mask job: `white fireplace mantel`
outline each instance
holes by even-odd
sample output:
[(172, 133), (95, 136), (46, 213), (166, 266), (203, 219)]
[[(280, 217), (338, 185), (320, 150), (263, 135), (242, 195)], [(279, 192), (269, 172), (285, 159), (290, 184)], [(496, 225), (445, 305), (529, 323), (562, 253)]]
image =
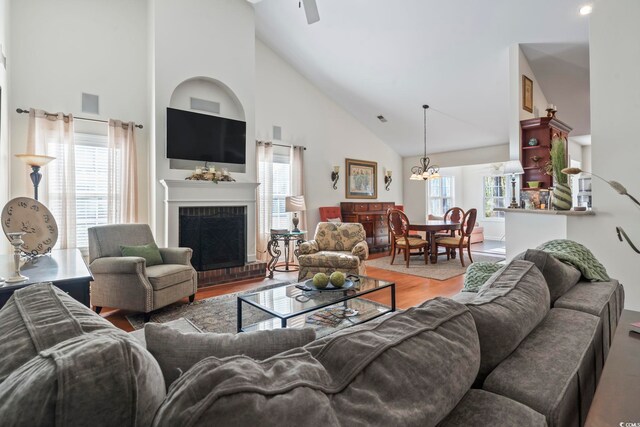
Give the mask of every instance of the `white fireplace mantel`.
[(254, 182), (223, 182), (215, 183), (208, 181), (177, 180), (159, 180), (165, 189), (165, 196), (164, 200), (165, 210), (164, 232), (165, 239), (164, 246), (169, 247), (179, 247), (179, 207), (236, 206), (245, 206), (247, 211), (247, 261), (252, 262), (256, 260), (256, 243), (254, 230), (256, 225), (256, 189), (260, 183)]

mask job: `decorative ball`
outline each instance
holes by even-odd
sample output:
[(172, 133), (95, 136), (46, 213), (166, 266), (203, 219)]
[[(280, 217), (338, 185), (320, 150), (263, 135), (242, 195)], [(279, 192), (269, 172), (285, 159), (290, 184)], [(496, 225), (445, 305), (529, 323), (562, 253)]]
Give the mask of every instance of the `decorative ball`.
[(330, 279), (325, 273), (318, 273), (314, 275), (313, 280), (313, 284), (318, 288), (323, 288), (327, 287)]
[(330, 279), (332, 285), (339, 288), (345, 285), (345, 277), (344, 273), (337, 271), (336, 271), (331, 274)]

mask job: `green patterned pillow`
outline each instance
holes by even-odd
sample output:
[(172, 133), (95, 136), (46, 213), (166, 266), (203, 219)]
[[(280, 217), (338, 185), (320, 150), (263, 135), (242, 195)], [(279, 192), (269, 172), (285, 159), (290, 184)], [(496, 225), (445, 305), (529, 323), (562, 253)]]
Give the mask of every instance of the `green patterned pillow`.
[(158, 247), (155, 243), (151, 243), (151, 244), (139, 246), (120, 246), (122, 256), (132, 256), (145, 258), (147, 267), (164, 263)]
[(490, 262), (474, 262), (467, 269), (464, 282), (463, 292), (477, 292), (480, 288), (495, 272), (504, 268), (504, 265)]

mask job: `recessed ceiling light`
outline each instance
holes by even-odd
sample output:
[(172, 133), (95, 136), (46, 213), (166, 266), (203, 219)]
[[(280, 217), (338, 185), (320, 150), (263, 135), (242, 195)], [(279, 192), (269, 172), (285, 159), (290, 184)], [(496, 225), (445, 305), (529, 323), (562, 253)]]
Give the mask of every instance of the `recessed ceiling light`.
[(592, 13), (593, 9), (592, 5), (588, 4), (581, 7), (579, 10), (580, 15), (588, 15)]

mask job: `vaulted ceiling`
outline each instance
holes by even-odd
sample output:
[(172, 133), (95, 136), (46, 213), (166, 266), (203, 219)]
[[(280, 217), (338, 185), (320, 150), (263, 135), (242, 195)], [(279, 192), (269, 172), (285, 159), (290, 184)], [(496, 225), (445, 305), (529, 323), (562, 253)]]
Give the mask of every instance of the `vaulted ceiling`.
[[(588, 41), (588, 18), (577, 14), (583, 0), (446, 0), (317, 0), (320, 21), (309, 26), (297, 0), (263, 0), (255, 5), (257, 36), (324, 92), (403, 156), (417, 155), (422, 152), (422, 103), (430, 104), (428, 123), (428, 152), (439, 152), (508, 143), (509, 75), (508, 47), (516, 43), (533, 44), (528, 53), (533, 67), (549, 70), (549, 65), (536, 52), (544, 52), (543, 44), (587, 45)], [(541, 85), (547, 97), (560, 107), (565, 107), (547, 91), (562, 91), (562, 83), (543, 81)], [(383, 124), (375, 117), (381, 114), (389, 121)], [(571, 73), (572, 60), (566, 60), (566, 70)], [(545, 79), (553, 74), (552, 70), (540, 77)]]

